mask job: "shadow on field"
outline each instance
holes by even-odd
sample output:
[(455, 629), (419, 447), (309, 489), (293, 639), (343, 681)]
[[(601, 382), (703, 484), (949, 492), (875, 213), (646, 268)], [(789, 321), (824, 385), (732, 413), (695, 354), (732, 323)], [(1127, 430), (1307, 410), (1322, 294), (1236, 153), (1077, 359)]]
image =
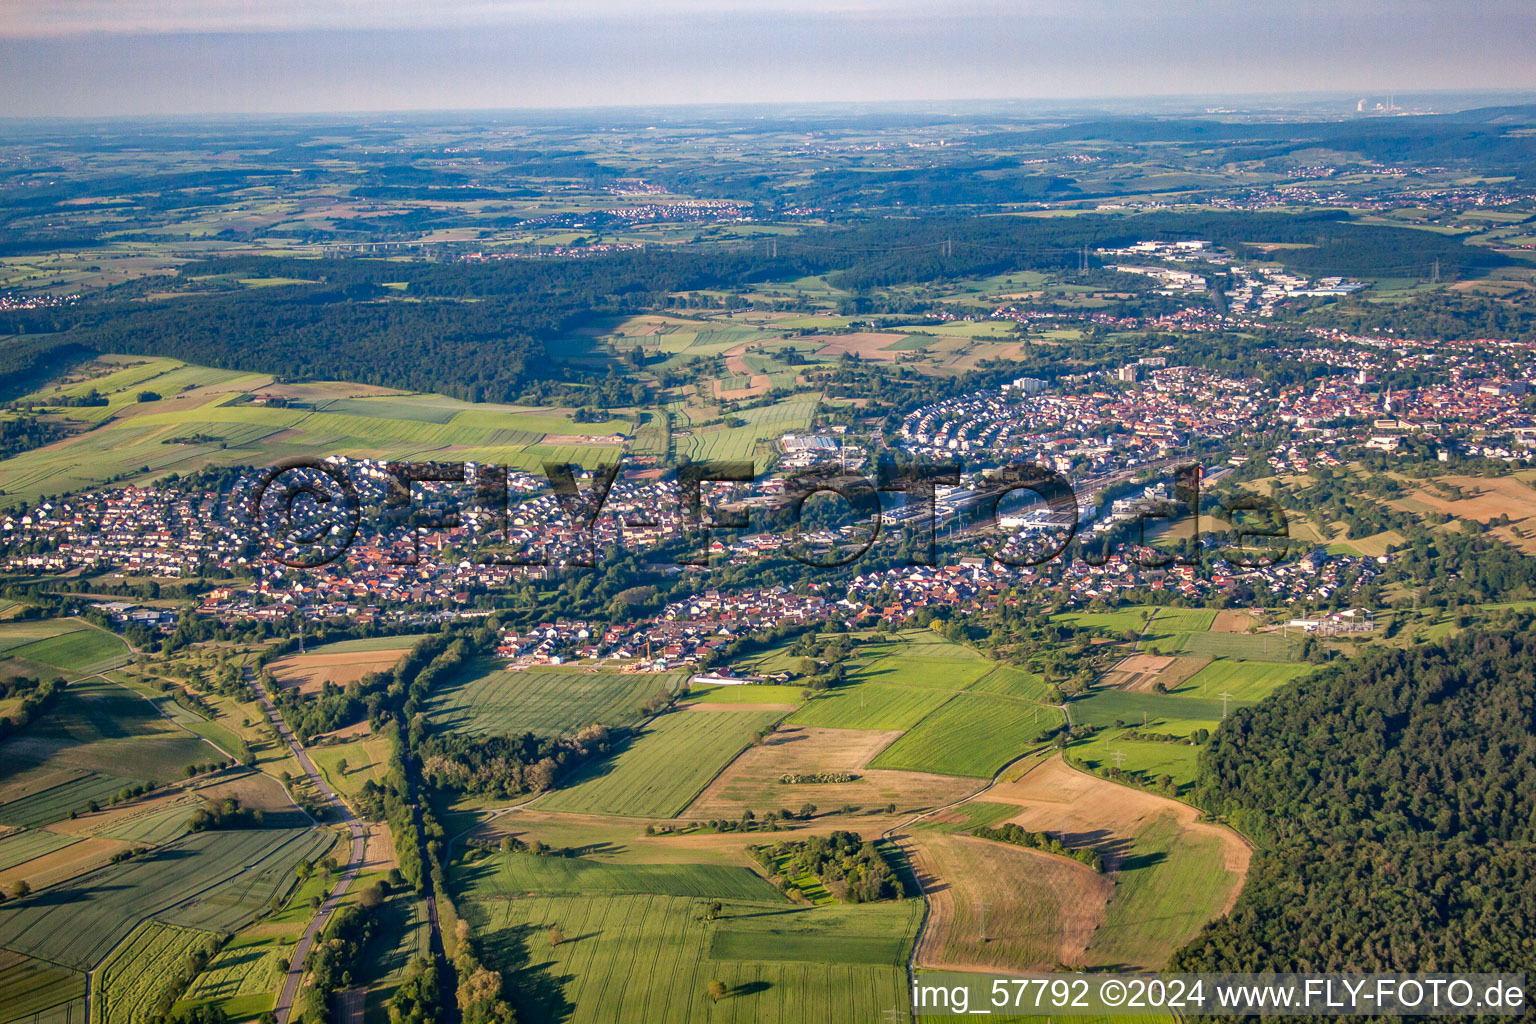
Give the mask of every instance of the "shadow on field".
[[(535, 964), (531, 945), (535, 943), (545, 943), (540, 952), (549, 948), (544, 938), (550, 925), (535, 925), (530, 923), (499, 929), (487, 935), (484, 942), (484, 957), (508, 979), (513, 990), (513, 1001), (519, 1019), (524, 1021), (555, 1022), (569, 1020), (576, 1007), (565, 996), (563, 986), (573, 980), (573, 975), (556, 974), (557, 963), (547, 960)], [(563, 940), (569, 942), (592, 937), (593, 933)]]

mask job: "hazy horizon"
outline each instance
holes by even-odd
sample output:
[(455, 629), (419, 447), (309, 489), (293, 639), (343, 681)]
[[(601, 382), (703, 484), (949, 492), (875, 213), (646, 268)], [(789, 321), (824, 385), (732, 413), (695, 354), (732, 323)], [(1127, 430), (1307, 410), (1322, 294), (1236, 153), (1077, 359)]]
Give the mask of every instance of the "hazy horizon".
[(988, 102), (1334, 93), (1377, 99), (1390, 94), (1536, 90), (1529, 40), (1536, 36), (1536, 5), (1510, 0), (1450, 8), (1421, 0), (1232, 4), (1190, 1), (1149, 4), (1096, 0), (1073, 4), (976, 0), (944, 7), (916, 0), (846, 0), (832, 8), (800, 0), (668, 0), (640, 14), (609, 0), (558, 6), (538, 0), (419, 0), (188, 4), (182, 0), (12, 0), (0, 30), (0, 116), (212, 115), (552, 109), (744, 104)]

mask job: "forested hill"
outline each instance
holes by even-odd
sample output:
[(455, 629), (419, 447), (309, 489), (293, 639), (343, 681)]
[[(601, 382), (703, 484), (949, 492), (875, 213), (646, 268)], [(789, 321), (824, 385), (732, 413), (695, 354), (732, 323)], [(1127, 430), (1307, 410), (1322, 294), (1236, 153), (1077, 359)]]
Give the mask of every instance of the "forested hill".
[(1202, 756), (1199, 799), (1208, 810), (1225, 814), (1261, 843), (1245, 888), (1231, 915), (1212, 924), (1174, 959), (1174, 969), (1198, 971), (1504, 971), (1536, 974), (1536, 627), (1526, 618), (1500, 634), (1469, 633), (1440, 645), (1377, 654), (1314, 676), (1232, 716)]
[[(481, 263), (412, 263), (375, 259), (229, 258), (186, 263), (174, 278), (144, 277), (77, 306), (0, 313), (0, 334), (52, 335), (17, 371), (31, 371), (49, 345), (71, 345), (83, 350), (171, 356), (204, 365), (438, 392), (476, 401), (544, 398), (552, 382), (603, 385), (609, 370), (580, 369), (552, 358), (545, 343), (588, 317), (666, 307), (678, 293), (706, 290), (732, 291), (819, 274), (853, 294), (903, 285), (1028, 269), (1062, 271), (1076, 266), (1086, 248), (1122, 245), (1148, 238), (1203, 238), (1246, 252), (1251, 242), (1281, 245), (1267, 256), (1303, 273), (1425, 275), (1436, 267), (1448, 279), (1476, 274), (1508, 257), (1436, 232), (1355, 223), (1339, 210), (1296, 214), (1207, 212), (1061, 218), (947, 217), (878, 220), (813, 230), (780, 239), (773, 251), (759, 243), (648, 248), (577, 259), (520, 259)], [(244, 278), (289, 279), (293, 284), (255, 289), (218, 285)], [(619, 404), (624, 395), (595, 396)]]

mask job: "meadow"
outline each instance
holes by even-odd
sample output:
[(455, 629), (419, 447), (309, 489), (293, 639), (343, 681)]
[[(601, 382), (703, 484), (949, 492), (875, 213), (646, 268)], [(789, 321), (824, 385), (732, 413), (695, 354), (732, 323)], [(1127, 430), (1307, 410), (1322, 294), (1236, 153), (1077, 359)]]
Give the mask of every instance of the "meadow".
[(640, 817), (671, 817), (680, 813), (739, 752), (749, 745), (758, 733), (770, 729), (783, 713), (776, 711), (721, 711), (676, 711), (651, 720), (634, 740), (612, 757), (579, 769), (567, 785), (538, 800), (541, 809)]
[(505, 671), (495, 659), (481, 658), (470, 663), (456, 678), (435, 692), (428, 703), (428, 712), (441, 727), (474, 735), (535, 733), (554, 735), (573, 733), (587, 724), (630, 725), (642, 718), (642, 705), (653, 698), (673, 692), (686, 679), (685, 673), (626, 673), (613, 670), (553, 667)]
[(283, 968), (284, 952), (272, 939), (242, 936), (234, 938), (211, 959), (204, 971), (199, 973), (177, 1004), (176, 1009), (189, 1008), (204, 1004), (217, 1004), (232, 1019), (256, 1015), (271, 1008), (285, 972)]
[(871, 767), (988, 778), (1037, 743), (1041, 734), (1061, 723), (1059, 710), (993, 694), (962, 692), (929, 714), (872, 760)]
[(1086, 953), (1092, 962), (1108, 967), (1129, 970), (1158, 970), (1164, 967), (1171, 952), (1190, 941), (1219, 908), (1223, 908), (1238, 882), (1227, 866), (1227, 854), (1219, 837), (1183, 831), (1173, 817), (1165, 814), (1156, 818), (1136, 835), (1129, 857), (1120, 865), (1105, 921)]
[[(1198, 812), (1188, 805), (1101, 779), (1067, 765), (1060, 757), (1053, 757), (1033, 767), (1017, 781), (994, 786), (985, 797), (989, 801), (1017, 803), (1020, 812), (1011, 820), (1027, 828), (1060, 837), (1069, 845), (1090, 845), (1102, 855), (1111, 888), (1075, 886), (1078, 896), (1055, 888), (1038, 894), (1051, 906), (1031, 913), (1058, 916), (1058, 934), (1069, 937), (1080, 953), (1076, 962), (1089, 967), (1131, 970), (1158, 970), (1209, 921), (1223, 912), (1248, 869), (1249, 847), (1231, 831), (1198, 820)], [(957, 903), (967, 901), (969, 890), (989, 884), (987, 875), (962, 872), (939, 877), (961, 890)]]

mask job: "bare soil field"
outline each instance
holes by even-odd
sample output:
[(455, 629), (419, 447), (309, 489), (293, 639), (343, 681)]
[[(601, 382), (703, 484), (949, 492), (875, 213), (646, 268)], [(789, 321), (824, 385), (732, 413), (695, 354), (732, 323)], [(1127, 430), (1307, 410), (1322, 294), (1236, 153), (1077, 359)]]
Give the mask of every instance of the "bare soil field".
[(1114, 886), (1109, 877), (1069, 859), (965, 835), (920, 832), (902, 841), (929, 901), (930, 911), (917, 948), (917, 962), (922, 967), (986, 971), (1048, 970), (1059, 964), (1080, 965), (1097, 929), (1103, 924)]
[[(958, 800), (980, 788), (980, 780), (916, 772), (865, 768), (873, 757), (902, 734), (898, 731), (834, 729), (787, 725), (776, 730), (763, 744), (746, 749), (680, 816), (685, 819), (734, 818), (747, 808), (759, 813), (784, 807), (796, 809), (809, 802), (827, 810), (849, 804), (862, 808), (882, 807), (894, 803), (900, 812), (932, 808)], [(856, 781), (844, 783), (783, 783), (778, 780), (786, 773), (810, 774), (820, 772), (845, 772), (858, 775)]]
[(1101, 681), (1105, 686), (1136, 691), (1150, 689), (1154, 681), (1166, 670), (1173, 665), (1175, 658), (1171, 656), (1140, 654), (1136, 654), (1125, 658), (1106, 671)]
[(1210, 628), (1214, 632), (1232, 632), (1236, 633), (1245, 632), (1258, 621), (1250, 612), (1231, 609), (1223, 609), (1218, 612)]
[(278, 659), (269, 666), (273, 678), (284, 688), (297, 687), (302, 694), (319, 693), (325, 681), (329, 681), (343, 687), (352, 682), (359, 681), (368, 673), (389, 670), (409, 647), (396, 649), (355, 651), (326, 654), (293, 655)]

